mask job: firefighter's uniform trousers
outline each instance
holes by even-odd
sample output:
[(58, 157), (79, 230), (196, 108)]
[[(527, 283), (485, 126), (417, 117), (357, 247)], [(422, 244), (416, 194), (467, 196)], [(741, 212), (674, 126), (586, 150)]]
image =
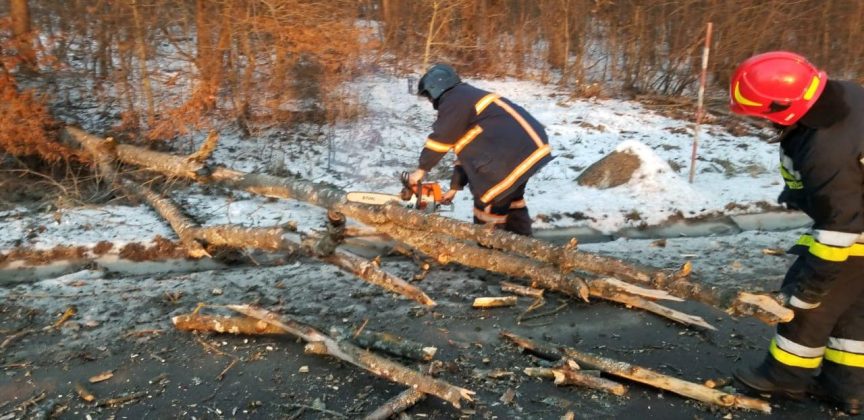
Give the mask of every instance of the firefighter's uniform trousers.
[[(769, 353), (761, 368), (766, 376), (791, 389), (804, 389), (812, 380), (821, 367), (819, 383), (829, 394), (843, 399), (864, 397), (864, 243), (857, 243), (849, 248), (849, 256), (843, 261), (836, 261), (840, 264), (836, 282), (816, 307), (798, 302), (791, 302), (796, 316), (791, 322), (778, 325), (776, 334), (770, 344)], [(798, 277), (804, 261), (803, 255), (790, 268), (784, 280), (784, 286)], [(805, 235), (799, 243), (805, 245), (813, 239)]]

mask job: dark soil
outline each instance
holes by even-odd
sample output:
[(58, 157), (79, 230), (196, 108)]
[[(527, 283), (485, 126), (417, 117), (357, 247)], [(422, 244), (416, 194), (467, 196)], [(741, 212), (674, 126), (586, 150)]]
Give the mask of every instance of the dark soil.
[[(474, 297), (502, 295), (498, 283), (503, 277), (475, 270), (447, 267), (431, 272), (420, 286), (440, 304), (431, 310), (400, 299), (333, 269), (310, 261), (281, 267), (244, 268), (152, 278), (122, 277), (87, 280), (61, 285), (45, 282), (0, 289), (0, 341), (22, 330), (36, 330), (13, 340), (0, 352), (0, 419), (52, 414), (64, 418), (306, 418), (358, 418), (400, 392), (403, 388), (336, 360), (303, 354), (303, 344), (292, 338), (190, 334), (172, 329), (170, 317), (193, 311), (197, 304), (253, 303), (321, 327), (335, 326), (356, 327), (367, 322), (365, 329), (394, 333), (438, 348), (438, 378), (477, 391), (475, 402), (459, 410), (430, 397), (406, 412), (414, 418), (557, 419), (570, 410), (579, 418), (767, 418), (763, 414), (711, 407), (662, 391), (626, 381), (630, 392), (623, 398), (578, 388), (559, 388), (548, 381), (525, 377), (523, 368), (548, 363), (521, 352), (498, 337), (503, 330), (640, 365), (694, 382), (729, 377), (733, 369), (759, 362), (773, 329), (750, 319), (733, 319), (719, 311), (693, 303), (669, 305), (704, 317), (719, 329), (712, 333), (685, 328), (652, 315), (603, 302), (581, 303), (551, 293), (541, 313), (567, 302), (565, 310), (517, 326), (516, 319), (532, 302), (522, 297), (516, 307), (476, 311), (469, 306)], [(775, 418), (822, 418), (838, 415), (833, 409), (814, 401), (775, 403)], [(407, 279), (416, 271), (407, 261), (390, 260), (383, 267)], [(75, 305), (79, 313), (58, 329), (41, 329), (54, 323), (66, 307)], [(95, 402), (85, 402), (74, 389), (77, 382), (95, 396)], [(91, 385), (87, 378), (110, 369), (114, 377)], [(130, 401), (102, 407), (98, 403), (131, 395)], [(765, 269), (774, 277), (782, 275), (783, 263)], [(516, 392), (511, 404), (500, 401), (509, 388)], [(30, 405), (25, 402), (44, 394), (44, 398)]]

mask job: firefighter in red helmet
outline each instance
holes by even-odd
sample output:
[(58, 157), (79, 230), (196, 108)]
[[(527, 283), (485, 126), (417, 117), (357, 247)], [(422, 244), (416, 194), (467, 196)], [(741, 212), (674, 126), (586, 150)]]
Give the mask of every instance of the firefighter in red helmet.
[(778, 200), (789, 207), (801, 210), (813, 219), (813, 231), (801, 237), (789, 252), (798, 255), (785, 277), (778, 296), (796, 313), (792, 321), (778, 326), (764, 361), (754, 369), (735, 371), (735, 377), (748, 387), (760, 392), (800, 399), (808, 393), (838, 404), (849, 414), (859, 414), (864, 396), (864, 88), (854, 82), (833, 80), (801, 56), (790, 52), (778, 51), (756, 55), (742, 62), (733, 75), (730, 85), (730, 107), (733, 112), (768, 119), (780, 128), (780, 171), (786, 185)]

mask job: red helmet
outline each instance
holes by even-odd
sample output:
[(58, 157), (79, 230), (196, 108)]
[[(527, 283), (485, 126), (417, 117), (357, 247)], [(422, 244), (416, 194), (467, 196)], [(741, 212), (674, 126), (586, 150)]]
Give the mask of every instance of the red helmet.
[(802, 56), (787, 51), (776, 51), (756, 55), (742, 62), (735, 71), (730, 84), (730, 108), (735, 113), (766, 118), (778, 124), (787, 126), (795, 123), (809, 110), (819, 97), (827, 82), (826, 72), (819, 70)]

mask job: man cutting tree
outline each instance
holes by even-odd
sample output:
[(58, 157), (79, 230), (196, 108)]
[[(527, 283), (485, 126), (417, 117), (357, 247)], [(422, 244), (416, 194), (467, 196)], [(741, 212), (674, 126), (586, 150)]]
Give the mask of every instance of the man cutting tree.
[(409, 175), (408, 184), (416, 186), (450, 149), (455, 152), (457, 159), (450, 190), (442, 198), (451, 202), (457, 191), (468, 185), (474, 198), (474, 223), (490, 225), (529, 237), (532, 233), (531, 220), (524, 197), (526, 184), (529, 178), (553, 159), (544, 127), (524, 109), (497, 94), (488, 92), (462, 82), (454, 68), (445, 64), (436, 64), (429, 69), (419, 81), (417, 94), (427, 98), (439, 113), (420, 156), (418, 168)]

